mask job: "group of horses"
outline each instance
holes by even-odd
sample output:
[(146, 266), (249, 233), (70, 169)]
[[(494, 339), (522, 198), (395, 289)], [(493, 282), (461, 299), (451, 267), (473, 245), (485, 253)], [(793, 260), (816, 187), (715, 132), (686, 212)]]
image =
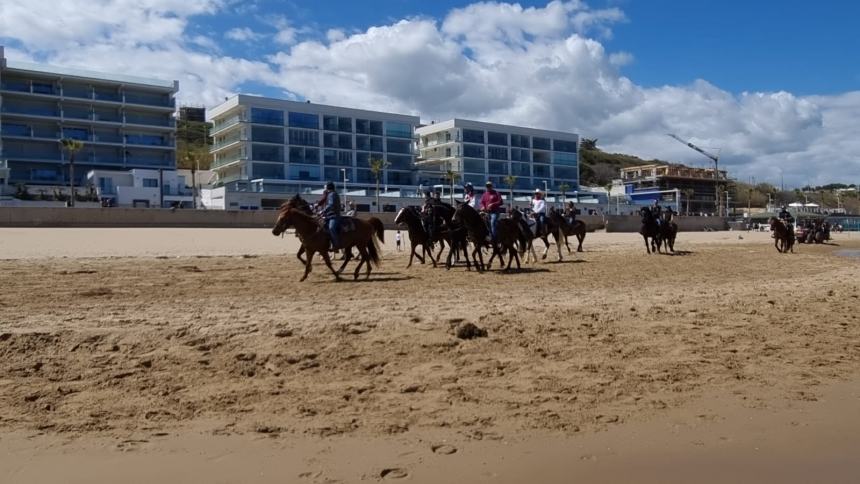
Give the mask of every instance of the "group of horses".
[[(546, 259), (550, 244), (549, 237), (552, 236), (556, 245), (559, 260), (563, 259), (561, 244), (565, 243), (568, 253), (572, 252), (567, 237), (575, 236), (578, 241), (577, 251), (581, 252), (586, 230), (584, 222), (576, 220), (570, 221), (560, 212), (552, 209), (539, 232), (520, 209), (512, 209), (509, 217), (497, 221), (495, 241), (491, 239), (489, 223), (486, 216), (468, 204), (457, 201), (454, 206), (440, 201), (432, 204), (427, 211), (411, 206), (401, 208), (393, 223), (406, 226), (410, 242), (409, 268), (416, 257), (423, 265), (428, 257), (435, 268), (446, 246), (449, 248), (445, 264), (446, 269), (450, 269), (455, 261), (463, 260), (468, 271), (474, 266), (479, 272), (490, 269), (495, 258), (499, 258), (500, 264), (504, 265), (504, 257), (508, 258), (505, 270), (510, 270), (512, 263), (516, 262), (517, 269), (521, 269), (521, 257), (526, 256), (526, 263), (537, 260), (533, 242), (538, 239), (542, 240), (545, 248), (542, 258)], [(490, 259), (484, 263), (484, 249), (490, 252)], [(438, 244), (438, 250), (434, 256), (433, 250)]]
[(830, 224), (825, 221), (808, 221), (801, 226), (797, 232), (795, 231), (792, 222), (775, 217), (771, 217), (769, 221), (771, 230), (773, 234), (775, 248), (781, 253), (795, 252), (793, 250), (795, 243), (820, 244), (826, 243), (830, 238)]
[(678, 231), (678, 227), (674, 220), (674, 212), (670, 210), (654, 210), (650, 207), (643, 207), (640, 211), (642, 225), (639, 232), (643, 237), (648, 254), (655, 253), (662, 253), (664, 248), (667, 253), (671, 252), (674, 253), (674, 245)]

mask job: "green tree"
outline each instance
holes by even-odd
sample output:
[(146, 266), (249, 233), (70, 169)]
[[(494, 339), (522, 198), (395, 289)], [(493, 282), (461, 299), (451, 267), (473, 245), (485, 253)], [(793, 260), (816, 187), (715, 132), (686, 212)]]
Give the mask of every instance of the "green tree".
[(70, 189), (69, 206), (74, 208), (75, 204), (74, 170), (74, 162), (76, 153), (84, 147), (84, 143), (80, 140), (69, 138), (60, 139), (63, 149), (69, 153), (69, 179)]
[(377, 212), (381, 212), (380, 199), (380, 182), (381, 176), (384, 170), (389, 163), (381, 159), (376, 158), (369, 161), (370, 170), (373, 175), (375, 179), (376, 187), (376, 206)]
[(598, 151), (597, 145), (598, 139), (583, 138), (581, 141), (581, 149), (583, 150), (594, 151)]
[(517, 176), (509, 175), (505, 177), (504, 176), (504, 180), (509, 189), (509, 193), (510, 199), (509, 205), (512, 209), (513, 205), (513, 192), (514, 186), (517, 180)]
[(569, 184), (562, 182), (558, 187), (558, 188), (562, 195), (562, 202), (566, 204), (566, 192), (571, 188)]
[(445, 179), (449, 181), (450, 187), (450, 202), (453, 206), (454, 202), (454, 187), (455, 183), (460, 176), (460, 174), (452, 169), (452, 166), (449, 166), (445, 173)]
[(194, 208), (196, 209), (198, 197), (197, 190), (197, 179), (196, 181), (197, 172), (202, 168), (207, 170), (210, 165), (210, 161), (209, 145), (196, 143), (194, 144), (183, 144), (177, 153), (178, 160), (177, 167), (183, 169), (189, 169), (191, 172), (192, 195)]

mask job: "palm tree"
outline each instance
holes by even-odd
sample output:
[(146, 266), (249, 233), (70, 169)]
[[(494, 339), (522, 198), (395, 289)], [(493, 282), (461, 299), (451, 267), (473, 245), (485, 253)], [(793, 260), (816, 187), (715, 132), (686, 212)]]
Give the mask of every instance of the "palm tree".
[(562, 195), (562, 199), (563, 203), (566, 203), (566, 192), (571, 188), (569, 184), (562, 182), (558, 187), (558, 188)]
[(191, 182), (192, 188), (193, 207), (197, 209), (197, 192), (196, 173), (200, 168), (201, 162), (208, 166), (207, 160), (209, 156), (209, 149), (208, 145), (192, 144), (186, 144), (180, 149), (182, 161), (184, 159), (184, 167), (190, 169), (192, 178)]
[(450, 196), (451, 204), (454, 205), (454, 186), (456, 181), (460, 176), (460, 174), (452, 169), (452, 168), (449, 164), (449, 168), (446, 170), (445, 177), (450, 183)]
[(80, 140), (69, 138), (65, 138), (60, 140), (63, 147), (69, 154), (69, 167), (70, 199), (69, 206), (74, 208), (75, 202), (74, 173), (74, 164), (75, 154), (82, 149), (84, 145), (82, 141)]
[(376, 206), (377, 212), (381, 212), (380, 199), (380, 192), (379, 188), (381, 176), (385, 168), (389, 163), (381, 159), (376, 158), (369, 161), (370, 170), (374, 176), (376, 185)]
[(510, 201), (509, 205), (512, 209), (513, 205), (513, 192), (514, 186), (517, 180), (517, 176), (509, 175), (503, 178), (505, 182), (509, 188)]
[(683, 193), (686, 199), (686, 213), (689, 217), (690, 213), (690, 206), (692, 198), (694, 194), (694, 190), (690, 188), (683, 190)]
[(598, 150), (597, 145), (598, 139), (583, 138), (581, 141), (581, 150), (587, 150), (594, 151)]

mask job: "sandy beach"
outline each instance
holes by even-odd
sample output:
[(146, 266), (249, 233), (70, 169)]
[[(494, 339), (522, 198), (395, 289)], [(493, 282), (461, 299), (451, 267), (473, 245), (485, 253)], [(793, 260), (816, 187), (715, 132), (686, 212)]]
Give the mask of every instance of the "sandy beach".
[[(478, 273), (416, 265), (406, 270), (406, 252), (394, 252), (393, 232), (387, 232), (383, 265), (368, 281), (336, 283), (321, 263), (303, 284), (295, 237), (275, 238), (268, 230), (174, 229), (0, 229), (0, 375), (0, 482), (350, 482), (394, 479), (412, 482), (853, 482), (860, 473), (860, 443), (860, 260), (836, 253), (860, 249), (860, 237), (839, 233), (833, 245), (799, 246), (795, 254), (778, 255), (768, 234), (739, 232), (680, 233), (675, 256), (647, 256), (638, 234), (588, 234), (584, 252), (527, 266), (519, 273)], [(468, 322), (486, 330), (488, 336), (462, 340), (456, 332)]]

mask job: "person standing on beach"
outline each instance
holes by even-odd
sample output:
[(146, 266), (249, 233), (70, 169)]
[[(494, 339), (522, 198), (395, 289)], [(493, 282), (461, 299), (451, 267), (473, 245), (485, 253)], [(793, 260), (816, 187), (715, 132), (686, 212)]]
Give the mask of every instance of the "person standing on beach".
[(396, 249), (397, 251), (401, 251), (401, 234), (400, 230), (397, 230), (396, 235)]

